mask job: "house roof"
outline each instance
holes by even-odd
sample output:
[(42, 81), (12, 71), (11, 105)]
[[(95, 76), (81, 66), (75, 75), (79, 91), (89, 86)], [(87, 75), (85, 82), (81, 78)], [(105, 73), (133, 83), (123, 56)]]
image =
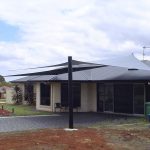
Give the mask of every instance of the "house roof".
[[(99, 68), (87, 70), (75, 72), (73, 72), (73, 80), (76, 81), (101, 81), (124, 80), (150, 80), (150, 71), (142, 70), (133, 70), (121, 67), (108, 66), (106, 67)], [(13, 81), (14, 82), (25, 82), (29, 81), (33, 82), (44, 81), (59, 81), (64, 80), (62, 81), (68, 80), (68, 74), (66, 73), (58, 75), (46, 75), (34, 76), (34, 79), (33, 76), (26, 77)]]
[[(117, 80), (150, 80), (150, 67), (145, 64), (136, 58), (132, 55), (128, 56), (126, 56), (114, 59), (99, 61), (97, 61), (94, 63), (98, 65), (89, 64), (85, 64), (73, 66), (73, 70), (78, 72), (73, 72), (73, 80), (80, 81), (101, 81), (106, 80), (104, 81)], [(67, 67), (63, 67), (61, 68), (52, 70), (40, 73), (35, 72), (35, 77), (33, 73), (32, 76), (31, 76), (25, 77), (11, 82), (15, 82), (38, 81), (55, 81), (68, 80), (68, 76), (67, 72), (68, 72)], [(92, 67), (96, 66), (95, 67), (95, 68)], [(49, 75), (52, 74), (54, 75)]]
[[(90, 81), (101, 81), (106, 80), (104, 81), (117, 80), (150, 80), (150, 71), (142, 70), (131, 70), (126, 68), (120, 67), (109, 66), (105, 67), (99, 68), (88, 70), (76, 72), (73, 73), (73, 80)], [(67, 75), (68, 74), (62, 74), (57, 76), (57, 80), (68, 80)]]

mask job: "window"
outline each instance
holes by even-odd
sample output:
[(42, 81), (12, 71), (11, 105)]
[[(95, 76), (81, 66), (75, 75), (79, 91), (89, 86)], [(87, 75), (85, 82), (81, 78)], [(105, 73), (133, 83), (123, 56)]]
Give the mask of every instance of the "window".
[[(80, 107), (81, 103), (81, 84), (79, 83), (73, 83), (73, 96), (72, 94), (73, 98), (73, 106), (74, 108), (79, 107)], [(68, 100), (68, 83), (62, 83), (61, 86), (61, 105), (67, 107), (69, 105)]]
[(50, 84), (45, 83), (41, 83), (40, 86), (40, 92), (41, 90), (40, 94), (41, 100), (40, 101), (40, 105), (43, 105), (50, 106), (50, 102), (51, 102), (50, 98), (51, 94), (50, 95), (51, 91), (50, 93), (51, 89), (51, 88)]

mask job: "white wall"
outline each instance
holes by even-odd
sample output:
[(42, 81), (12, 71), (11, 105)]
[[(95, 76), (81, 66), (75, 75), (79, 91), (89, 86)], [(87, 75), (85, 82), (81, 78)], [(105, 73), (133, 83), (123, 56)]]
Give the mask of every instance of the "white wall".
[[(96, 83), (81, 83), (81, 108), (78, 110), (81, 112), (96, 112), (97, 110), (97, 100)], [(35, 83), (37, 84), (34, 84), (36, 92), (36, 109), (41, 110), (49, 111), (53, 111), (54, 113), (55, 103), (60, 102), (61, 102), (61, 84), (59, 83), (51, 83), (51, 106), (44, 106), (40, 105), (40, 83)]]
[(13, 104), (15, 102), (11, 99), (13, 99), (13, 95), (15, 94), (14, 88), (11, 87), (9, 88), (10, 87), (6, 88), (6, 103), (9, 104)]
[(86, 83), (81, 83), (81, 106), (80, 111), (83, 112), (87, 112), (88, 110), (88, 84)]
[(56, 111), (54, 110), (55, 108), (55, 103), (60, 103), (61, 101), (61, 84), (59, 83), (51, 83), (52, 87), (51, 85), (51, 94), (52, 92), (51, 96), (52, 110), (52, 111)]
[(97, 91), (96, 87), (96, 83), (81, 83), (81, 107), (80, 111), (83, 112), (96, 112), (97, 110), (97, 94), (96, 89)]
[(88, 111), (91, 112), (96, 112), (97, 110), (97, 90), (96, 83), (89, 83), (88, 86)]

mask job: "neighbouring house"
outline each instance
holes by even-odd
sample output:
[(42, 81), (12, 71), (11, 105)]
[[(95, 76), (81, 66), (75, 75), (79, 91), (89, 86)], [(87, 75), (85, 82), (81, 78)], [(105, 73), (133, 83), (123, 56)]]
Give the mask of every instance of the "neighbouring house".
[(12, 100), (14, 93), (15, 92), (13, 87), (9, 86), (4, 86), (0, 87), (0, 99), (5, 99), (6, 101), (6, 103), (11, 104), (15, 102)]
[(13, 86), (11, 87), (7, 87), (6, 90), (6, 103), (9, 104), (14, 104), (13, 95), (14, 97), (15, 91)]
[(6, 99), (6, 91), (7, 87), (6, 86), (2, 86), (1, 88), (0, 86), (0, 99)]
[[(85, 70), (81, 71), (73, 72), (73, 102), (75, 112), (77, 108), (78, 112), (105, 112), (116, 113), (133, 114), (144, 115), (145, 109), (145, 103), (150, 101), (150, 67), (137, 59), (133, 56), (128, 56), (130, 57), (118, 58), (120, 60), (99, 62), (101, 64), (105, 64), (106, 66), (98, 68)], [(52, 75), (46, 75), (30, 76), (22, 78), (12, 81), (13, 83), (17, 83), (22, 89), (24, 96), (26, 93), (26, 88), (29, 84), (32, 88), (32, 92), (34, 93), (36, 102), (36, 109), (40, 110), (51, 111), (55, 111), (56, 103), (60, 103), (62, 107), (67, 108), (68, 104), (68, 87), (67, 83), (68, 79), (68, 73), (62, 73), (64, 74)], [(118, 65), (115, 64), (118, 63)]]

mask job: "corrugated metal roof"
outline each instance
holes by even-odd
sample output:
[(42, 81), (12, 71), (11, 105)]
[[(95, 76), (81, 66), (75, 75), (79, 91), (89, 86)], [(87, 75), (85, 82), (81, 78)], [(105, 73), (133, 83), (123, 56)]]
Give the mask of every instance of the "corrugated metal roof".
[(118, 76), (126, 72), (127, 70), (127, 68), (116, 67), (110, 66), (106, 66), (108, 67), (93, 69), (92, 72), (91, 80), (111, 80), (117, 76)]
[[(94, 69), (87, 70), (75, 72), (73, 74), (73, 80), (85, 81), (100, 80), (109, 80), (115, 78), (117, 76), (121, 75), (121, 74), (126, 72), (129, 69), (118, 67), (107, 66), (107, 67), (98, 68)], [(57, 80), (68, 80), (68, 74), (60, 74), (62, 75), (57, 75)]]
[[(137, 59), (132, 55), (128, 56), (126, 56), (115, 59), (111, 59), (103, 61), (98, 61), (95, 63), (104, 64), (99, 68), (95, 68), (93, 69), (89, 68), (88, 70), (84, 70), (75, 72), (73, 72), (73, 80), (80, 81), (91, 81), (113, 80), (150, 80), (150, 67), (145, 64)], [(13, 82), (17, 82), (36, 81), (55, 81), (68, 80), (67, 67), (64, 68), (67, 70), (65, 70), (63, 74), (50, 75), (46, 75), (30, 76), (13, 81)], [(74, 67), (76, 68), (81, 67), (81, 69), (83, 69), (93, 65), (88, 65), (90, 66), (83, 64), (85, 65), (81, 65)], [(105, 66), (105, 65), (109, 65), (110, 66)], [(140, 70), (135, 70), (135, 69), (139, 69)], [(64, 69), (63, 68), (59, 68), (62, 69)], [(56, 70), (51, 70), (54, 71)], [(59, 69), (58, 72), (60, 71)]]
[[(107, 66), (107, 67), (93, 69), (89, 70), (81, 71), (73, 73), (73, 80), (84, 81), (101, 81), (106, 80), (104, 81), (119, 80), (150, 80), (150, 71), (142, 70), (130, 70), (126, 68), (120, 67)], [(63, 75), (58, 75), (57, 78), (59, 80), (67, 80), (67, 74), (61, 74)]]
[(45, 81), (56, 80), (56, 76), (54, 75), (42, 75), (40, 76), (30, 76), (22, 78), (21, 78), (17, 80), (11, 81), (14, 82), (23, 82), (32, 81), (30, 82), (35, 81)]
[(115, 80), (150, 80), (150, 71), (140, 70), (129, 70), (124, 73), (120, 75), (115, 77), (115, 78), (112, 79)]
[(41, 75), (43, 76), (39, 76), (35, 78), (29, 79), (29, 81), (45, 81), (56, 80), (56, 76), (54, 75)]
[(13, 82), (27, 82), (27, 81), (35, 78), (39, 76), (27, 76), (29, 77), (25, 77), (12, 81)]
[[(150, 80), (150, 71), (142, 70), (130, 70), (126, 68), (120, 67), (107, 66), (107, 67), (93, 69), (81, 71), (75, 72), (73, 72), (73, 80), (76, 81), (101, 81), (106, 80), (104, 81), (119, 80)], [(13, 81), (13, 82), (17, 82), (38, 81), (55, 81), (68, 80), (68, 75), (66, 72), (65, 74), (55, 75), (57, 76), (50, 75), (46, 75), (38, 76), (34, 77), (34, 78), (30, 76), (30, 77), (21, 78), (21, 79)]]
[[(92, 71), (90, 70), (86, 70), (88, 71), (83, 71), (73, 72), (73, 80), (76, 80), (87, 81), (91, 79), (91, 76), (87, 73)], [(57, 75), (57, 80), (68, 80), (68, 75), (66, 72), (65, 74)]]

